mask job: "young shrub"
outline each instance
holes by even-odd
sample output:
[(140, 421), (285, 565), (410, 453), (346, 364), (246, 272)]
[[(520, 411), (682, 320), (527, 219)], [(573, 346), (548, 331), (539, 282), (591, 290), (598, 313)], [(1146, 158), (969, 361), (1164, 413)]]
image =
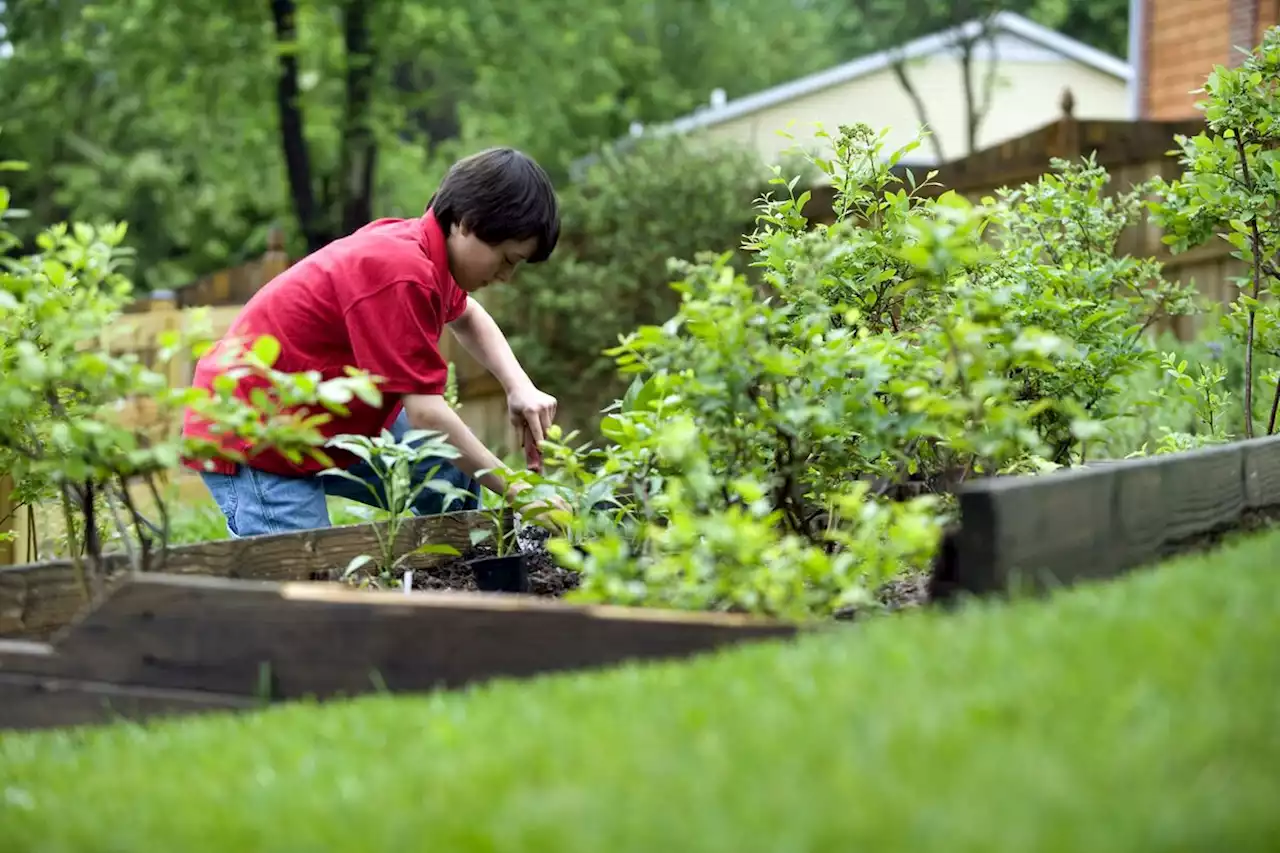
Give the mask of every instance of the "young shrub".
[[(4, 256), (0, 274), (0, 470), (13, 476), (23, 500), (52, 501), (62, 507), (69, 549), (88, 595), (99, 581), (105, 528), (114, 530), (136, 571), (150, 569), (152, 555), (164, 549), (168, 532), (167, 511), (157, 486), (158, 478), (177, 467), (183, 454), (201, 458), (226, 455), (210, 444), (189, 442), (129, 421), (142, 403), (154, 419), (175, 422), (186, 404), (213, 420), (217, 432), (232, 431), (299, 460), (304, 453), (324, 458), (318, 426), (357, 395), (374, 402), (380, 397), (371, 377), (354, 374), (323, 382), (317, 374), (283, 374), (271, 368), (280, 346), (273, 338), (259, 338), (234, 357), (235, 371), (257, 371), (271, 378), (271, 389), (258, 396), (265, 410), (254, 410), (232, 397), (225, 378), (210, 396), (191, 388), (169, 388), (164, 375), (132, 353), (113, 353), (103, 344), (110, 331), (128, 323), (124, 312), (132, 287), (122, 273), (124, 225), (56, 224), (37, 235), (35, 254)], [(184, 347), (199, 351), (209, 343), (172, 334), (162, 342), (158, 367)], [(139, 483), (149, 493), (160, 515), (159, 523), (145, 516), (134, 498)], [(15, 236), (0, 227), (0, 251), (18, 247)], [(7, 217), (8, 194), (0, 188), (0, 221)]]
[[(1060, 173), (976, 205), (951, 192), (934, 195), (891, 171), (904, 151), (883, 152), (882, 137), (862, 126), (840, 129), (831, 161), (815, 161), (835, 187), (836, 223), (813, 227), (801, 213), (808, 197), (779, 177), (788, 195), (759, 204), (759, 227), (746, 246), (759, 280), (750, 280), (721, 254), (681, 266), (680, 310), (664, 324), (640, 327), (611, 351), (622, 372), (638, 378), (601, 426), (610, 444), (590, 454), (595, 480), (576, 462), (574, 481), (621, 497), (622, 510), (576, 514), (573, 534), (553, 546), (564, 560), (586, 572), (578, 595), (589, 599), (758, 611), (780, 615), (828, 615), (869, 601), (896, 574), (924, 570), (951, 511), (953, 490), (969, 477), (1048, 469), (1081, 461), (1084, 441), (1104, 430), (1109, 404), (1127, 377), (1157, 357), (1140, 333), (1159, 312), (1187, 310), (1186, 292), (1159, 282), (1158, 267), (1112, 256), (1116, 237), (1138, 212), (1137, 193), (1103, 199), (1104, 172), (1092, 164), (1056, 164)], [(549, 445), (547, 465), (564, 466), (568, 449)]]
[(1248, 439), (1264, 428), (1267, 435), (1275, 433), (1280, 409), (1280, 372), (1270, 372), (1266, 378), (1269, 393), (1259, 405), (1260, 363), (1280, 364), (1280, 311), (1274, 298), (1280, 285), (1280, 104), (1275, 83), (1280, 77), (1280, 27), (1267, 31), (1261, 44), (1236, 68), (1216, 67), (1203, 87), (1206, 131), (1190, 138), (1179, 136), (1176, 141), (1184, 173), (1174, 181), (1154, 184), (1160, 195), (1151, 205), (1154, 220), (1167, 231), (1163, 239), (1176, 254), (1204, 244), (1216, 235), (1233, 246), (1232, 256), (1244, 262), (1247, 272), (1238, 282), (1241, 291), (1222, 320), (1224, 330), (1243, 352), (1243, 373), (1232, 389), (1243, 401), (1237, 428)]
[(396, 554), (396, 544), (407, 514), (423, 491), (430, 490), (441, 494), (445, 511), (466, 494), (444, 480), (434, 478), (441, 466), (437, 465), (418, 478), (418, 469), (432, 459), (449, 460), (457, 458), (458, 452), (439, 431), (410, 430), (398, 442), (389, 430), (383, 430), (378, 436), (342, 435), (329, 440), (328, 446), (348, 452), (368, 464), (376, 477), (376, 483), (366, 481), (343, 469), (331, 468), (326, 470), (326, 475), (344, 478), (368, 490), (371, 504), (383, 511), (387, 517), (385, 524), (373, 523), (371, 527), (378, 545), (378, 555), (358, 554), (343, 571), (342, 579), (359, 586), (390, 587), (400, 583), (400, 567), (411, 556), (430, 553), (457, 556), (458, 550), (442, 543), (427, 543), (406, 553)]

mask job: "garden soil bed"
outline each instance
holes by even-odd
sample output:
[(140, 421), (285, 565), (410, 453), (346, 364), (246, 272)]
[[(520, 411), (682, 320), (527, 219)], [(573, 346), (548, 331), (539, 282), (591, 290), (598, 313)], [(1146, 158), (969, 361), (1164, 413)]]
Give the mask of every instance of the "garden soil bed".
[[(528, 594), (549, 597), (560, 597), (578, 586), (581, 581), (578, 573), (561, 567), (544, 547), (547, 534), (536, 529), (521, 531), (520, 544), (524, 553), (529, 585)], [(479, 591), (477, 580), (467, 561), (497, 556), (492, 544), (486, 542), (464, 552), (462, 556), (447, 560), (429, 568), (414, 570), (411, 588), (415, 590), (446, 591)]]

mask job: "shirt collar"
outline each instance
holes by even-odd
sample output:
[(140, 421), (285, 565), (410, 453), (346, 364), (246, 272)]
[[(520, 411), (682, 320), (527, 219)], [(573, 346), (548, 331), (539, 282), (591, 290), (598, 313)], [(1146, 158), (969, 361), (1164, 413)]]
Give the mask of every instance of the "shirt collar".
[(435, 268), (439, 281), (450, 287), (458, 286), (454, 280), (449, 267), (447, 245), (445, 235), (432, 210), (428, 209), (421, 218), (422, 226), (422, 245)]

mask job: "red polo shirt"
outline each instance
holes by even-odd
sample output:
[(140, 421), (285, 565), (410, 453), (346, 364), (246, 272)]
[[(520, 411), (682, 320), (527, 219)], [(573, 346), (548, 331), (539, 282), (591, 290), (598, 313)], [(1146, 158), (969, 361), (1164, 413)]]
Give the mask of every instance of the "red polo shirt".
[[(273, 335), (282, 346), (274, 368), (284, 372), (318, 371), (324, 379), (340, 377), (350, 365), (381, 378), (382, 406), (377, 409), (355, 399), (348, 405), (350, 416), (334, 418), (319, 428), (326, 437), (342, 434), (375, 435), (394, 420), (405, 394), (441, 394), (445, 391), (447, 367), (437, 347), (444, 325), (458, 318), (465, 308), (467, 296), (450, 275), (444, 234), (430, 210), (420, 219), (380, 219), (302, 259), (252, 296), (222, 340), (199, 360), (194, 370), (193, 387), (208, 389), (222, 368), (217, 362), (218, 352), (233, 340), (245, 346), (261, 335)], [(212, 435), (208, 423), (189, 410), (184, 415), (183, 436), (214, 440), (245, 453), (252, 468), (287, 475), (316, 474), (323, 467), (308, 457), (298, 466), (270, 449), (251, 454), (246, 443), (233, 437)], [(240, 379), (235, 396), (249, 401), (252, 389), (269, 385), (264, 378), (251, 376)], [(349, 467), (356, 460), (344, 452), (325, 449), (338, 467)], [(235, 473), (236, 462), (215, 459), (212, 471)], [(187, 459), (184, 463), (197, 470), (209, 470), (202, 461)]]

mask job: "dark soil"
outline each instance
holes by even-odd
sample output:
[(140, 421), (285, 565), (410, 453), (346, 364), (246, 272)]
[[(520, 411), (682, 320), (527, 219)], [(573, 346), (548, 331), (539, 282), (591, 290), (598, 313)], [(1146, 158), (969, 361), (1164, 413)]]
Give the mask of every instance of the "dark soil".
[[(559, 597), (580, 584), (579, 573), (561, 567), (541, 544), (545, 537), (534, 536), (521, 543), (526, 562), (529, 584), (528, 594), (551, 597)], [(449, 559), (429, 568), (413, 570), (412, 589), (439, 591), (445, 590), (466, 591), (479, 591), (475, 577), (466, 561), (496, 556), (496, 551), (491, 543), (482, 543), (457, 558)]]

